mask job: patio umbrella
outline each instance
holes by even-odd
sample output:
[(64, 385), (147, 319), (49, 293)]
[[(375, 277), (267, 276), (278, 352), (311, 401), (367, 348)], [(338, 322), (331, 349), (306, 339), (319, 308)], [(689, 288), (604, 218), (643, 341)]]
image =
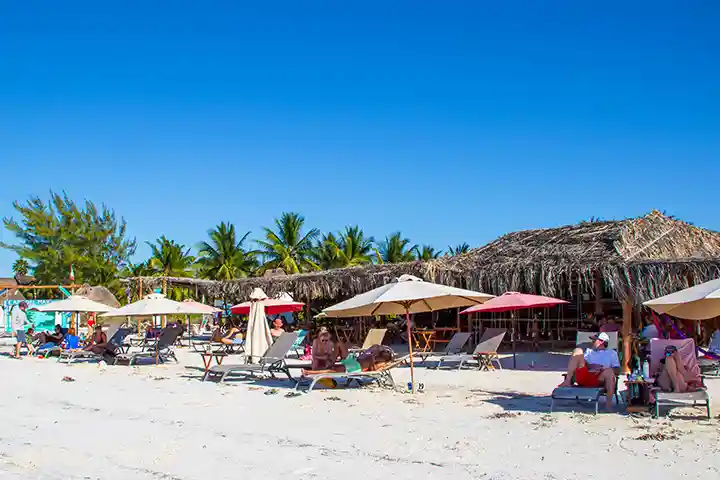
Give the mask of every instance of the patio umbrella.
[(394, 281), (327, 308), (323, 312), (329, 317), (353, 317), (401, 314), (406, 315), (410, 358), (411, 384), (412, 392), (415, 393), (414, 370), (414, 365), (412, 353), (412, 334), (410, 324), (410, 314), (462, 307), (479, 304), (491, 299), (492, 295), (477, 292), (424, 281), (420, 278), (409, 275), (403, 275)]
[(664, 296), (644, 302), (643, 305), (648, 307), (661, 314), (667, 314), (675, 317), (692, 320), (702, 320), (714, 318), (720, 316), (720, 279), (717, 279), (701, 284)]
[(265, 307), (265, 303), (268, 299), (263, 290), (259, 288), (255, 288), (250, 296), (250, 305), (248, 323), (245, 341), (245, 347), (246, 357), (250, 363), (254, 357), (262, 357), (269, 347), (272, 342), (272, 338), (266, 317)]
[[(481, 305), (475, 305), (459, 313), (464, 314), (479, 313), (483, 312), (487, 313), (512, 312), (525, 309), (538, 308), (547, 308), (568, 303), (567, 301), (555, 298), (515, 292), (507, 292), (502, 295), (494, 298)], [(511, 316), (512, 325), (511, 340), (513, 352), (513, 368), (516, 368), (515, 329), (516, 320), (513, 312)]]
[(51, 302), (47, 304), (38, 306), (36, 310), (43, 312), (71, 312), (73, 316), (73, 325), (77, 331), (79, 325), (75, 325), (78, 314), (82, 312), (105, 312), (114, 309), (107, 305), (91, 300), (84, 296), (78, 295), (72, 295), (64, 299)]
[(211, 314), (222, 312), (222, 309), (207, 305), (193, 300), (188, 299), (181, 302), (184, 304), (193, 308), (195, 308), (199, 311), (202, 311), (202, 314), (213, 315)]
[[(305, 304), (301, 302), (294, 301), (292, 297), (287, 293), (283, 292), (278, 296), (274, 298), (266, 298), (262, 301), (264, 305), (265, 315), (271, 315), (301, 311)], [(248, 301), (232, 306), (231, 309), (231, 314), (249, 315), (253, 301)]]

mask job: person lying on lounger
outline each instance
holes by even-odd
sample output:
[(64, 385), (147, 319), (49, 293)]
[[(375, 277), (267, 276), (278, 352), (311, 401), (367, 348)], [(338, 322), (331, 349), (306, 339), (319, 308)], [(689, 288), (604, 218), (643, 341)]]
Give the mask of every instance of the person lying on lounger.
[(697, 390), (702, 384), (701, 379), (689, 371), (674, 345), (668, 345), (665, 350), (665, 358), (660, 362), (663, 364), (661, 372), (657, 379), (657, 385), (664, 391), (669, 392), (682, 393)]
[(606, 406), (608, 410), (612, 410), (612, 400), (616, 385), (616, 377), (619, 373), (620, 367), (619, 359), (616, 351), (608, 348), (610, 339), (607, 333), (602, 332), (592, 337), (593, 345), (584, 352), (579, 347), (574, 350), (568, 366), (566, 379), (558, 386), (563, 387), (572, 386), (573, 378), (578, 386), (585, 387), (605, 387), (607, 393), (606, 400)]
[(238, 327), (231, 327), (227, 334), (223, 335), (219, 326), (214, 329), (212, 337), (212, 341), (229, 345), (242, 345), (244, 342), (241, 331)]
[(303, 374), (308, 375), (330, 373), (352, 373), (381, 370), (387, 363), (392, 361), (394, 357), (394, 352), (388, 347), (378, 345), (374, 345), (361, 353), (356, 357), (353, 355), (348, 355), (339, 362), (339, 365), (334, 365), (330, 368), (321, 370), (303, 370)]

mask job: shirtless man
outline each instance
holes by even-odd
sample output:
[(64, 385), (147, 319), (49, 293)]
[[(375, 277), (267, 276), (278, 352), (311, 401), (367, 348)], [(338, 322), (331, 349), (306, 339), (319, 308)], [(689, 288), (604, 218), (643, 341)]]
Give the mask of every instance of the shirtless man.
[(567, 369), (567, 375), (560, 387), (570, 387), (574, 377), (576, 384), (582, 387), (605, 387), (607, 393), (606, 398), (606, 407), (608, 411), (612, 410), (612, 400), (616, 385), (616, 377), (620, 372), (620, 362), (616, 351), (608, 348), (610, 339), (607, 333), (602, 332), (593, 337), (593, 345), (584, 351), (578, 347), (574, 350)]

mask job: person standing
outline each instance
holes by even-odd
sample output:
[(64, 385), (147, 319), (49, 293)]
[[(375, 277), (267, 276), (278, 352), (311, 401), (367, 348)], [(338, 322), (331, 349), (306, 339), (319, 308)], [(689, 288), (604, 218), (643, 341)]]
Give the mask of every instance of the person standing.
[(31, 325), (27, 318), (26, 309), (27, 311), (27, 303), (23, 301), (12, 308), (11, 315), (11, 325), (16, 337), (15, 352), (14, 358), (20, 359), (20, 351), (22, 344), (26, 344), (27, 347), (30, 354), (34, 354), (34, 349), (31, 342), (27, 343), (27, 337), (24, 326)]

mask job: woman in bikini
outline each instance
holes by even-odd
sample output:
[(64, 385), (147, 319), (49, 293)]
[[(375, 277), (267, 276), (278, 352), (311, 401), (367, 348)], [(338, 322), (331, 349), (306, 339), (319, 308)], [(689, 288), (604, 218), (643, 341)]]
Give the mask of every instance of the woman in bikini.
[(701, 384), (701, 379), (696, 375), (688, 371), (676, 347), (671, 345), (665, 348), (665, 357), (662, 361), (664, 364), (660, 373), (657, 379), (657, 383), (663, 391), (669, 392), (682, 393), (696, 390)]
[(356, 357), (352, 355), (348, 355), (339, 362), (339, 365), (333, 365), (329, 368), (321, 369), (303, 370), (303, 374), (308, 375), (330, 373), (352, 373), (381, 370), (387, 363), (392, 361), (394, 357), (394, 353), (390, 348), (379, 345), (373, 345)]

